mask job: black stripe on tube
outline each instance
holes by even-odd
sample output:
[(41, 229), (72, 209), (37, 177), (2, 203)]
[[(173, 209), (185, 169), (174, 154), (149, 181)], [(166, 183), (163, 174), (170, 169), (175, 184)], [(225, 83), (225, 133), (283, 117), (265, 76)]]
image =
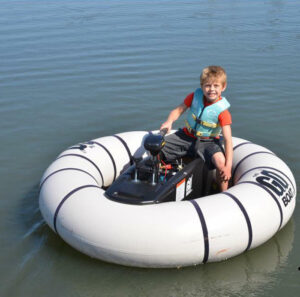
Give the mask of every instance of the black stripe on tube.
[(252, 144), (254, 143), (250, 142), (246, 141), (248, 142), (244, 142), (237, 145), (233, 147), (234, 152), (237, 148), (238, 148), (245, 145)]
[(102, 144), (95, 141), (90, 141), (89, 144), (93, 144), (97, 145), (105, 150), (110, 158), (112, 162), (114, 170), (114, 174), (113, 181), (115, 181), (117, 172), (116, 165), (115, 161), (112, 155), (108, 149)]
[(245, 156), (245, 157), (241, 159), (235, 167), (232, 175), (232, 179), (234, 179), (234, 177), (238, 168), (241, 164), (244, 161), (248, 158), (254, 155), (261, 154), (270, 154), (276, 156), (274, 153), (265, 151), (259, 151), (255, 152)]
[(84, 173), (88, 175), (93, 178), (94, 181), (98, 184), (98, 183), (95, 177), (94, 177), (88, 172), (78, 168), (64, 168), (57, 170), (48, 175), (43, 181), (40, 186), (40, 190), (42, 188), (44, 184), (49, 178), (58, 173), (64, 171), (76, 171)]
[(129, 148), (126, 142), (121, 137), (117, 135), (113, 135), (113, 137), (115, 137), (122, 143), (126, 150), (129, 157), (130, 163), (130, 165), (133, 165), (133, 158)]
[(263, 189), (267, 192), (268, 192), (271, 197), (272, 197), (276, 204), (279, 210), (280, 216), (280, 221), (279, 225), (278, 230), (281, 228), (283, 219), (283, 213), (282, 208), (279, 202), (273, 193), (266, 187), (258, 183), (251, 181), (245, 181), (243, 182), (238, 183), (241, 184), (251, 184), (259, 187)]
[(104, 185), (104, 181), (102, 173), (98, 166), (91, 160), (88, 158), (82, 155), (78, 154), (67, 154), (63, 155), (57, 158), (56, 160), (60, 159), (64, 157), (70, 156), (79, 157), (86, 160), (92, 164), (97, 170), (101, 178), (102, 183), (102, 187)]
[(250, 247), (252, 243), (253, 235), (252, 227), (250, 219), (246, 210), (242, 204), (235, 196), (230, 193), (226, 192), (224, 192), (220, 193), (226, 195), (229, 197), (235, 201), (235, 202), (238, 206), (242, 212), (245, 218), (247, 224), (248, 232), (248, 243), (246, 248), (245, 251), (247, 251)]
[(53, 225), (56, 232), (57, 233), (58, 233), (56, 224), (57, 222), (57, 217), (60, 210), (63, 205), (66, 201), (68, 199), (75, 193), (83, 189), (88, 188), (97, 188), (101, 189), (100, 187), (93, 185), (86, 185), (76, 188), (67, 194), (61, 201), (57, 207), (55, 212), (54, 214), (53, 221)]
[(207, 226), (205, 220), (203, 213), (199, 206), (195, 200), (189, 200), (193, 205), (195, 209), (196, 210), (202, 227), (204, 242), (204, 256), (202, 262), (202, 263), (206, 263), (208, 259), (209, 255), (209, 242)]

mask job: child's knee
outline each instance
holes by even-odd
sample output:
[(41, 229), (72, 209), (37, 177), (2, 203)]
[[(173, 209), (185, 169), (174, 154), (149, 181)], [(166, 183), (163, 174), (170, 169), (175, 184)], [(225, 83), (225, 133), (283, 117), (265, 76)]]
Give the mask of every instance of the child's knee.
[(219, 152), (215, 153), (212, 157), (212, 161), (216, 167), (216, 168), (220, 170), (221, 169), (225, 166), (225, 157), (223, 153), (222, 152)]

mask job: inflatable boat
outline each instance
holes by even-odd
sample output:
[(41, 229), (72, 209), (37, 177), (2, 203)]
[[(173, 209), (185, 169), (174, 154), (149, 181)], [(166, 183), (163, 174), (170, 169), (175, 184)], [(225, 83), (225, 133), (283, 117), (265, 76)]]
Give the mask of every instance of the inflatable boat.
[(85, 254), (105, 261), (129, 266), (146, 267), (178, 267), (225, 260), (261, 245), (272, 237), (286, 224), (293, 214), (296, 202), (296, 184), (292, 173), (286, 164), (270, 150), (241, 138), (233, 137), (234, 151), (232, 179), (232, 185), (226, 192), (218, 193), (214, 187), (214, 171), (208, 169), (206, 165), (201, 159), (187, 160), (178, 160), (172, 163), (165, 163), (158, 157), (164, 142), (164, 136), (157, 132), (133, 131), (99, 138), (72, 146), (60, 154), (48, 168), (41, 179), (39, 201), (40, 210), (45, 220), (52, 230), (71, 246)]

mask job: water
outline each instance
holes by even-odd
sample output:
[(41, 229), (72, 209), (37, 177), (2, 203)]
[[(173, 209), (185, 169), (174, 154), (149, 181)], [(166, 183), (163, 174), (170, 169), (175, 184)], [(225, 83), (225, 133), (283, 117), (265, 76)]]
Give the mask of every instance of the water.
[[(198, 87), (201, 68), (211, 64), (220, 64), (227, 70), (229, 81), (225, 94), (232, 104), (233, 134), (270, 148), (289, 165), (295, 176), (299, 191), (300, 180), (299, 125), (300, 26), (298, 20), (300, 5), (298, 1), (260, 1), (201, 1), (0, 1), (0, 135), (1, 139), (0, 170), (1, 197), (0, 204), (0, 278), (0, 296), (221, 296), (295, 296), (299, 294), (300, 260), (298, 255), (300, 218), (297, 206), (292, 220), (282, 231), (263, 246), (225, 262), (180, 269), (153, 270), (129, 268), (97, 261), (79, 253), (67, 245), (45, 225), (38, 208), (38, 185), (41, 175), (54, 158), (69, 145), (94, 138), (124, 131), (157, 129), (165, 119), (170, 109), (181, 103), (185, 96)], [(175, 127), (183, 125), (181, 119)]]

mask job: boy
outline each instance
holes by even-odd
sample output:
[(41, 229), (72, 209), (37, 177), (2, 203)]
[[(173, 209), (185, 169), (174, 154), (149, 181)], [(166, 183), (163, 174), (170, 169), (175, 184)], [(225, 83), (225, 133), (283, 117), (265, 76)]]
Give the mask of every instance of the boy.
[[(227, 190), (230, 177), (231, 179), (232, 160), (233, 154), (231, 130), (231, 116), (228, 110), (230, 105), (225, 97), (221, 96), (222, 92), (227, 88), (227, 78), (225, 70), (219, 66), (209, 66), (203, 70), (200, 79), (201, 88), (190, 94), (185, 98), (184, 102), (171, 111), (166, 122), (162, 124), (160, 129), (166, 128), (170, 131), (174, 122), (189, 108), (185, 127), (166, 137), (166, 143), (162, 151), (165, 158), (169, 160), (188, 155), (192, 157), (201, 156), (211, 167), (212, 163), (217, 168), (217, 180), (221, 191)], [(220, 139), (221, 131), (224, 139), (225, 153), (223, 150)]]

